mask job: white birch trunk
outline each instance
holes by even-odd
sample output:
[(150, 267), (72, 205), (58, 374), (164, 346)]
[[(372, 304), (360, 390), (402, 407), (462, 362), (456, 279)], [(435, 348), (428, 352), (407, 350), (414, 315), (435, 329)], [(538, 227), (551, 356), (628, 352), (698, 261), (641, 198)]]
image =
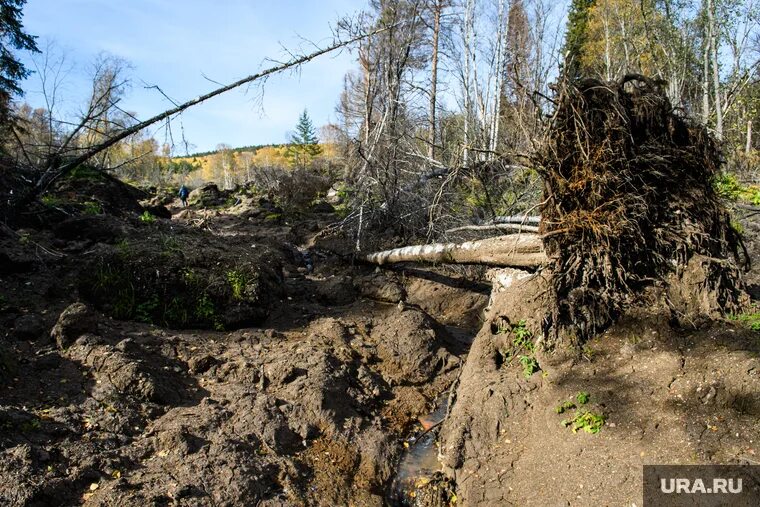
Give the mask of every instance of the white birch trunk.
[(536, 234), (514, 234), (461, 243), (446, 243), (411, 246), (369, 254), (364, 258), (368, 262), (380, 265), (401, 262), (422, 262), (476, 264), (482, 264), (494, 266), (523, 267), (536, 268), (548, 262), (541, 237)]

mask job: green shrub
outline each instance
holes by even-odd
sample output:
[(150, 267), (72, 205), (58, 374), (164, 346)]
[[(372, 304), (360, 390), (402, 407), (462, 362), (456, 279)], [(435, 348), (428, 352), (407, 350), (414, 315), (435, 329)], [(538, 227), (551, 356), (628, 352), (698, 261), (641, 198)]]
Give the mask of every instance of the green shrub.
[(567, 419), (562, 421), (562, 424), (567, 427), (571, 427), (572, 433), (577, 433), (578, 430), (582, 430), (590, 434), (597, 434), (605, 423), (605, 419), (604, 415), (595, 413), (588, 411), (577, 411), (575, 415), (572, 419)]
[(86, 201), (82, 206), (82, 210), (83, 214), (90, 215), (98, 215), (103, 213), (102, 207), (99, 202), (93, 201)]
[(153, 223), (156, 221), (156, 217), (149, 212), (149, 211), (145, 210), (141, 216), (139, 217), (141, 222), (146, 223)]

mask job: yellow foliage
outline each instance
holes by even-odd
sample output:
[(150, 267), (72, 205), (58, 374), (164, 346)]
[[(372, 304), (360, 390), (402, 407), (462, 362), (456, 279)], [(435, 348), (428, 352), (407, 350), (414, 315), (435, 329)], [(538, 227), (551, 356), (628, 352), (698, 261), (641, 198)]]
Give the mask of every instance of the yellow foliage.
[[(629, 72), (635, 72), (650, 75), (655, 73), (657, 56), (651, 53), (652, 46), (648, 41), (640, 4), (629, 0), (598, 0), (589, 10), (588, 37), (581, 56), (581, 61), (584, 68), (595, 73), (602, 78), (616, 79)], [(656, 12), (652, 12), (651, 16), (662, 16)]]

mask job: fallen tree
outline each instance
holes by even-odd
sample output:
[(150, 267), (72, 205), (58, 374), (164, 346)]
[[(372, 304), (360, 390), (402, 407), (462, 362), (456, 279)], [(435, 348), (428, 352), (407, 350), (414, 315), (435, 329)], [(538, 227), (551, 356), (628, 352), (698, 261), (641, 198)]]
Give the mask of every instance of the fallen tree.
[(545, 253), (541, 236), (534, 234), (515, 234), (459, 243), (438, 243), (434, 244), (410, 246), (368, 254), (363, 258), (368, 262), (380, 265), (392, 263), (405, 262), (456, 263), (463, 264), (484, 264), (494, 266), (501, 266), (527, 268), (537, 268), (547, 263), (548, 259)]
[[(394, 26), (382, 26), (370, 32), (358, 34), (346, 40), (336, 40), (329, 46), (317, 49), (311, 53), (304, 55), (295, 55), (291, 60), (248, 76), (199, 96), (133, 125), (119, 130), (96, 145), (71, 150), (69, 145), (86, 126), (87, 121), (93, 119), (88, 115), (68, 133), (67, 139), (49, 159), (36, 177), (33, 185), (18, 193), (9, 203), (9, 213), (13, 214), (27, 206), (46, 190), (52, 183), (68, 174), (74, 169), (123, 140), (159, 122), (171, 119), (189, 108), (244, 85), (264, 80), (270, 76), (298, 67), (318, 57), (335, 51), (392, 28)], [(115, 105), (106, 97), (99, 97), (99, 101), (106, 101), (104, 111)]]
[(550, 318), (555, 336), (561, 328), (581, 339), (589, 338), (616, 320), (626, 308), (639, 301), (648, 287), (668, 287), (674, 276), (684, 272), (691, 259), (699, 256), (705, 259), (704, 278), (698, 282), (701, 294), (712, 299), (708, 305), (724, 313), (737, 311), (743, 298), (737, 265), (748, 260), (740, 235), (732, 226), (729, 215), (713, 185), (722, 161), (719, 146), (704, 125), (692, 121), (672, 106), (660, 83), (639, 75), (628, 75), (618, 82), (604, 82), (593, 79), (559, 83), (557, 108), (544, 145), (534, 161), (544, 181), (541, 228), (547, 253), (551, 258), (553, 305)]
[(523, 232), (528, 233), (537, 233), (539, 229), (538, 226), (530, 225), (524, 225), (517, 223), (494, 223), (496, 224), (474, 225), (462, 226), (453, 228), (446, 230), (446, 233), (450, 233), (468, 231), (481, 231), (490, 230), (513, 231), (519, 233)]

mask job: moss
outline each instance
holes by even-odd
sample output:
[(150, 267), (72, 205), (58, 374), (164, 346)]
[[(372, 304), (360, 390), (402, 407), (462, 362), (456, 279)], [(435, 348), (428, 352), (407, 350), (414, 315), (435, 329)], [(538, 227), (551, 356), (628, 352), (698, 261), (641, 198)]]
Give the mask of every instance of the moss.
[(101, 170), (94, 168), (90, 166), (80, 165), (73, 169), (67, 176), (68, 179), (75, 180), (103, 180), (107, 178), (105, 174)]

